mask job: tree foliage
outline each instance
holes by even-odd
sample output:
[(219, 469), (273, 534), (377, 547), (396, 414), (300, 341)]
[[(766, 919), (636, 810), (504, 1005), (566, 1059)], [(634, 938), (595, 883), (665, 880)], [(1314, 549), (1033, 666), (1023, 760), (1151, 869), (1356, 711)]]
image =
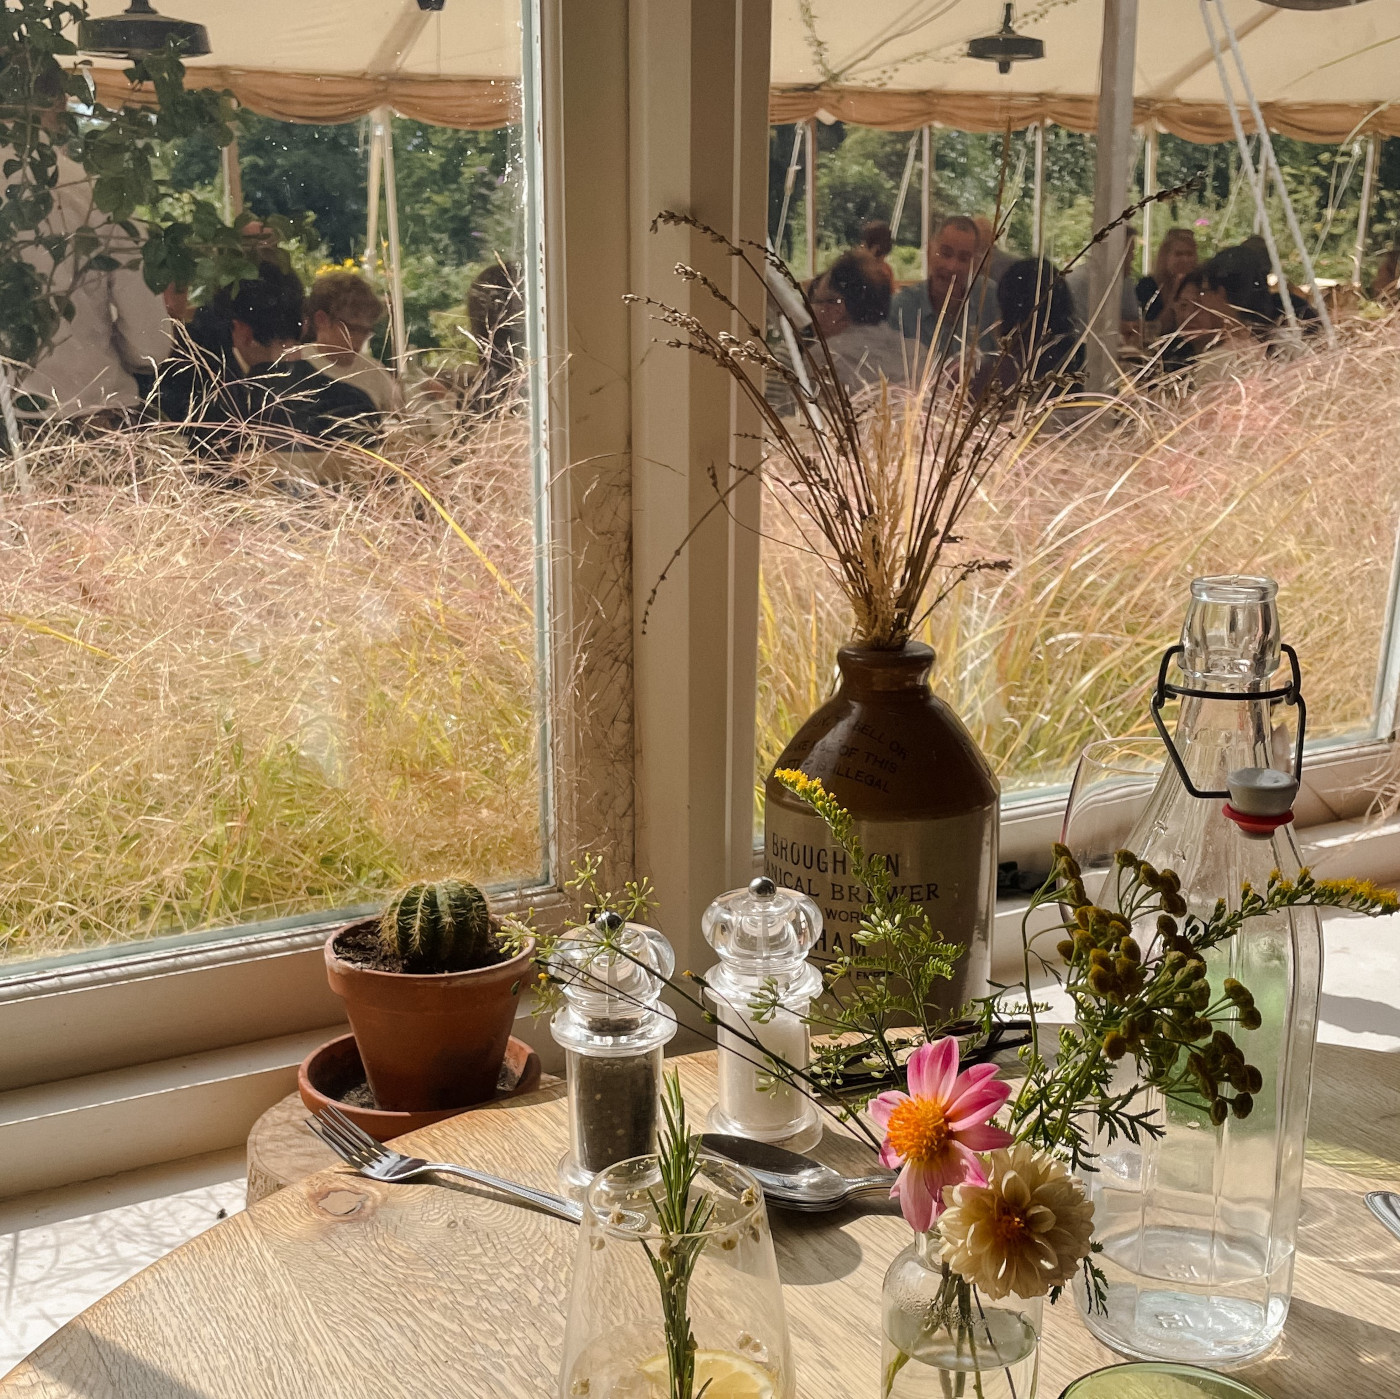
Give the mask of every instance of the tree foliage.
[[(0, 188), (0, 354), (32, 364), (73, 316), (72, 288), (87, 271), (139, 266), (153, 291), (174, 283), (189, 286), (226, 284), (254, 270), (236, 229), (224, 223), (215, 204), (179, 190), (164, 171), (163, 151), (170, 142), (201, 132), (219, 146), (231, 139), (232, 100), (225, 94), (184, 89), (184, 68), (175, 49), (145, 57), (125, 71), (130, 83), (149, 85), (158, 105), (110, 107), (98, 102), (86, 73), (61, 64), (77, 52), (68, 32), (85, 16), (85, 6), (65, 0), (6, 0), (0, 8), (0, 146), (3, 150), (3, 184)], [(94, 220), (69, 230), (53, 217), (60, 181), (74, 176), (70, 160), (91, 184)]]

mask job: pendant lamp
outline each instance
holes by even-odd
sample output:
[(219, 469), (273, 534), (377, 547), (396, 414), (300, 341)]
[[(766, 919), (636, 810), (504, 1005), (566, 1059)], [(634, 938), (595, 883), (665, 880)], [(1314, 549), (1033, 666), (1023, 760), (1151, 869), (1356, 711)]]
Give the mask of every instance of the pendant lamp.
[(170, 40), (175, 40), (185, 58), (208, 55), (211, 50), (205, 26), (191, 21), (164, 17), (154, 10), (148, 0), (132, 0), (127, 10), (119, 15), (83, 19), (78, 26), (77, 45), (80, 51), (99, 56), (136, 59), (150, 53), (163, 51)]
[(1008, 2), (1005, 6), (1002, 26), (998, 33), (970, 40), (966, 54), (972, 58), (996, 62), (1000, 74), (1008, 74), (1014, 62), (1043, 59), (1045, 50), (1044, 42), (1040, 39), (1021, 35), (1014, 30), (1014, 5)]

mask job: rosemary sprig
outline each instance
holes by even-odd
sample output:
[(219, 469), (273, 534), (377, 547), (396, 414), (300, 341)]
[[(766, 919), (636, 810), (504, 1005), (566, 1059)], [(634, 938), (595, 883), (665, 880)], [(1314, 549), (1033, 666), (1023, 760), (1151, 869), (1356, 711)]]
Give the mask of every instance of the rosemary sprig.
[(662, 1102), (664, 1121), (657, 1152), (662, 1188), (650, 1196), (661, 1237), (655, 1248), (643, 1237), (642, 1243), (659, 1284), (671, 1399), (700, 1399), (710, 1384), (703, 1386), (698, 1396), (694, 1391), (696, 1342), (690, 1324), (688, 1301), (690, 1282), (706, 1241), (703, 1236), (713, 1212), (713, 1201), (703, 1195), (692, 1200), (692, 1191), (700, 1166), (700, 1140), (689, 1133), (679, 1074), (667, 1074)]

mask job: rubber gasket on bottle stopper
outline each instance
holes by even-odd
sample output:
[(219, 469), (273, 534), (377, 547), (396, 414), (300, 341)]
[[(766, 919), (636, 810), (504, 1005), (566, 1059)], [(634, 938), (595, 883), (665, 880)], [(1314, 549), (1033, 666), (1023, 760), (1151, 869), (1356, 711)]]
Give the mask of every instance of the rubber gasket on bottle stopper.
[(1279, 828), (1292, 822), (1295, 816), (1292, 809), (1275, 816), (1256, 815), (1240, 812), (1227, 801), (1222, 807), (1222, 814), (1237, 825), (1245, 836), (1257, 839), (1265, 838), (1271, 835)]

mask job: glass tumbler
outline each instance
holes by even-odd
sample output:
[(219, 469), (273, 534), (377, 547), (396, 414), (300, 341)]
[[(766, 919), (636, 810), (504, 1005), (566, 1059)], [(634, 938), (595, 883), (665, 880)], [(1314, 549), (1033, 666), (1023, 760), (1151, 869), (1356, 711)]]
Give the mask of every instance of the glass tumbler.
[(696, 1346), (694, 1392), (739, 1393), (761, 1399), (793, 1399), (795, 1388), (780, 1282), (761, 1190), (748, 1171), (717, 1158), (705, 1157), (692, 1188), (691, 1205), (703, 1196), (712, 1209), (702, 1232), (667, 1238), (659, 1224), (653, 1198), (661, 1193), (661, 1179), (656, 1156), (642, 1156), (616, 1164), (597, 1175), (587, 1191), (575, 1261), (558, 1394), (563, 1399), (672, 1399), (662, 1285), (653, 1263), (679, 1249), (696, 1249), (698, 1256), (683, 1300), (672, 1294), (668, 1302), (685, 1307)]

